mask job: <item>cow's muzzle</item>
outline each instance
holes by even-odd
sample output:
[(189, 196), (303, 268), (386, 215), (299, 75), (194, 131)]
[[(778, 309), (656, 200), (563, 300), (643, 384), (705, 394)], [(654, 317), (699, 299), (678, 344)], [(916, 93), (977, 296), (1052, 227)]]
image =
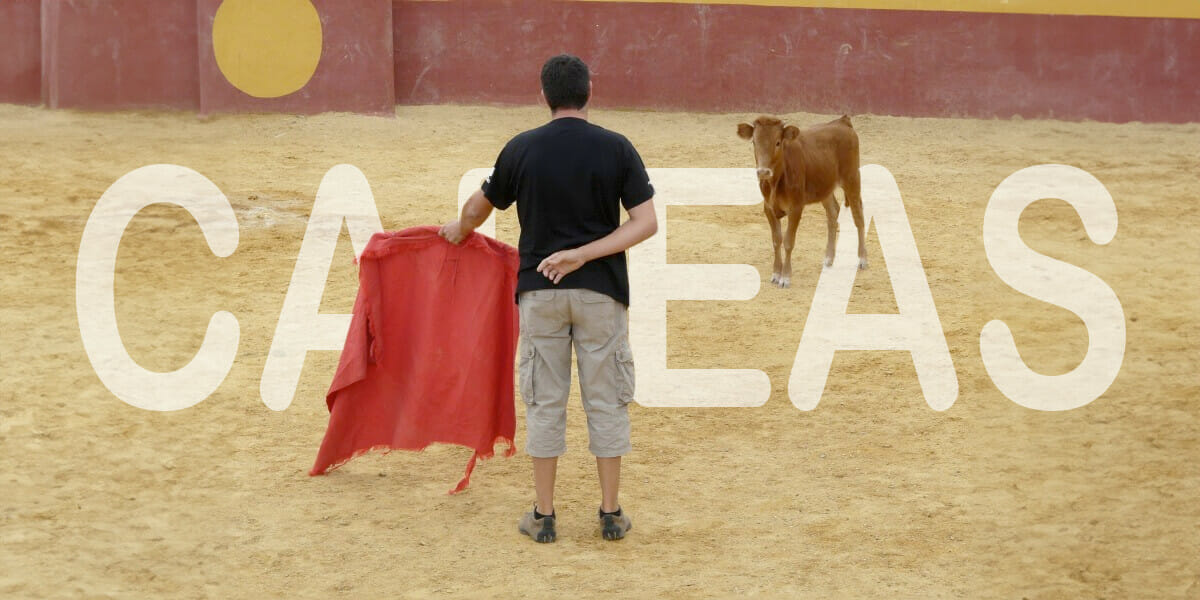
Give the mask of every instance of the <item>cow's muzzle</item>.
[(770, 179), (773, 173), (770, 168), (757, 168), (756, 170), (758, 178), (761, 180), (765, 180)]

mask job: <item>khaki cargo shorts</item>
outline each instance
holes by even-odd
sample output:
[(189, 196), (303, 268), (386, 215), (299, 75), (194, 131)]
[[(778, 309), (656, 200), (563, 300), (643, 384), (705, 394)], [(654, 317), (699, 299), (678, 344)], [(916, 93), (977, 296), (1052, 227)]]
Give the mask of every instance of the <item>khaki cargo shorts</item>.
[(526, 406), (527, 454), (539, 458), (558, 457), (566, 452), (566, 409), (571, 380), (572, 345), (575, 351), (583, 406), (587, 418), (590, 452), (597, 457), (617, 457), (631, 452), (630, 427), (627, 406), (634, 398), (634, 367), (628, 340), (628, 318), (626, 306), (606, 295), (587, 289), (545, 289), (521, 293), (519, 304), (520, 329), (519, 374), (520, 393)]

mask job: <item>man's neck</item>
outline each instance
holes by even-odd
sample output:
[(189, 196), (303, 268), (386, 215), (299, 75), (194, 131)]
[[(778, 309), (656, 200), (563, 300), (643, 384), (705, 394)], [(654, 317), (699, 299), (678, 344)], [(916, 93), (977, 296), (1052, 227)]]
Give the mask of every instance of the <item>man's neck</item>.
[(587, 120), (587, 108), (582, 109), (560, 109), (552, 112), (552, 120), (555, 120), (565, 118), (576, 118), (584, 120)]

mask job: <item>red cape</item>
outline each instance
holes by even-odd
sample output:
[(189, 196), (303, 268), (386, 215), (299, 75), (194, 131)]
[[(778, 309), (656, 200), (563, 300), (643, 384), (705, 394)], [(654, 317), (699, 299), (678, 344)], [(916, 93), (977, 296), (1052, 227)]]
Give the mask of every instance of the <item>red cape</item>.
[(514, 297), (519, 257), (515, 248), (474, 232), (458, 246), (439, 238), (437, 227), (427, 226), (374, 234), (359, 259), (359, 288), (346, 341), (326, 399), (330, 414), (329, 425), (310, 475), (321, 475), (370, 450), (422, 449), (434, 442), (458, 444), (475, 449), (462, 479), (450, 493), (464, 490), (478, 458), (493, 457), (496, 441), (508, 442), (505, 456), (513, 456), (515, 426), (513, 364), (518, 336), (518, 319)]

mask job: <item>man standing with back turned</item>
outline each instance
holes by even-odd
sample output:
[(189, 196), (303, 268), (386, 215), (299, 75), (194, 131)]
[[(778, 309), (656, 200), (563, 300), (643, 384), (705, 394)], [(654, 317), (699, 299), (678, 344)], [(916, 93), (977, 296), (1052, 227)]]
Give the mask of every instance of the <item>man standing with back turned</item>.
[[(634, 372), (628, 337), (629, 282), (624, 251), (655, 234), (657, 227), (652, 188), (640, 157), (626, 137), (589, 123), (586, 108), (592, 89), (587, 65), (576, 56), (560, 55), (548, 59), (541, 72), (542, 95), (552, 112), (549, 123), (513, 137), (499, 154), (492, 174), (465, 204), (460, 219), (443, 225), (440, 235), (457, 244), (487, 219), (493, 206), (503, 210), (516, 201), (520, 230), (520, 265), (516, 290), (520, 323), (519, 388), (526, 407), (527, 453), (532, 457), (537, 502), (519, 521), (519, 531), (541, 543), (556, 541), (554, 495), (557, 458), (565, 452), (566, 410), (571, 374), (571, 353), (574, 346), (589, 434), (589, 449), (596, 457), (601, 493), (599, 520), (604, 539), (622, 539), (632, 524), (618, 503), (621, 456), (631, 451), (627, 404), (633, 400)], [(628, 222), (620, 224), (620, 206), (628, 212)]]

